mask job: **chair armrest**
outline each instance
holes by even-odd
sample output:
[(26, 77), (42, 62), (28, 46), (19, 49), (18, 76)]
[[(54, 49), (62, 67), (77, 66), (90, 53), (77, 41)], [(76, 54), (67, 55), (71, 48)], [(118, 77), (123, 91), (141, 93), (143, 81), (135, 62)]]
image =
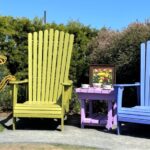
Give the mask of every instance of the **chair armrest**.
[(72, 88), (73, 82), (71, 80), (67, 80), (69, 81), (62, 83), (63, 87), (62, 94), (62, 107), (64, 108), (65, 112), (68, 112), (69, 110), (69, 101), (71, 100), (72, 94)]
[(67, 82), (61, 83), (63, 86), (72, 86), (73, 83), (72, 80), (68, 80)]
[(123, 92), (125, 87), (137, 87), (138, 90), (140, 87), (140, 83), (137, 83), (133, 84), (115, 84), (113, 85), (115, 89), (116, 98), (117, 102), (117, 105), (118, 109), (122, 107), (122, 106)]
[(140, 83), (135, 83), (133, 84), (115, 84), (112, 86), (117, 87), (129, 87), (140, 86)]
[(10, 81), (9, 84), (13, 85), (13, 106), (14, 108), (17, 103), (18, 87), (19, 84), (24, 84), (28, 83), (28, 81), (26, 78), (25, 80), (17, 81), (13, 80), (15, 81)]
[(28, 83), (28, 79), (24, 79), (26, 80), (16, 81), (10, 81), (9, 84), (23, 84)]

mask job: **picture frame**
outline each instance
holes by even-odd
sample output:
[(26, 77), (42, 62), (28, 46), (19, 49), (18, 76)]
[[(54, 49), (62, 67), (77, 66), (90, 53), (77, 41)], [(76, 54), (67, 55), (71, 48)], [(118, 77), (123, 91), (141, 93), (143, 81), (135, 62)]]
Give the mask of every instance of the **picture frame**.
[(101, 88), (108, 87), (108, 88), (112, 87), (112, 85), (116, 83), (116, 72), (115, 65), (103, 64), (97, 64), (95, 65), (90, 65), (89, 74), (89, 80), (90, 86), (103, 87)]

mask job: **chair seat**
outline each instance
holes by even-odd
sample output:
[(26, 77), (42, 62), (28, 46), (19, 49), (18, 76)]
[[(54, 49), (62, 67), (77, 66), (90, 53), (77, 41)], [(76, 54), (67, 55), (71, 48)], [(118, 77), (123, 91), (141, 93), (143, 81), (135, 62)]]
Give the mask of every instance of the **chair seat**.
[(14, 106), (14, 112), (13, 110), (14, 116), (19, 117), (35, 117), (54, 118), (52, 117), (56, 118), (59, 118), (61, 116), (62, 110), (61, 106), (55, 103), (47, 103), (33, 102), (31, 103), (28, 101), (24, 103), (19, 103)]
[[(122, 107), (119, 111), (119, 113), (132, 114), (140, 114), (138, 113), (142, 114), (141, 113), (145, 114), (146, 113), (150, 113), (150, 106), (133, 106), (135, 107), (128, 108)], [(150, 114), (146, 114), (149, 115), (150, 117)]]
[(118, 112), (118, 121), (132, 122), (139, 123), (150, 124), (150, 107), (148, 106), (134, 106), (136, 107), (126, 108), (121, 108)]

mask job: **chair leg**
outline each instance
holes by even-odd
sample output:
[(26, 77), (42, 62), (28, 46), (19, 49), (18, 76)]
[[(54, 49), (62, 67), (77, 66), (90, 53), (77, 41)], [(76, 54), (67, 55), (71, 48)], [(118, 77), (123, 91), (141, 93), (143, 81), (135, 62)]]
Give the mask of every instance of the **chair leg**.
[(82, 121), (81, 126), (82, 130), (84, 127), (84, 123)]
[(65, 130), (64, 129), (64, 118), (62, 116), (61, 121), (61, 131)]
[(17, 118), (13, 117), (13, 120), (12, 127), (14, 131), (16, 128), (16, 119)]
[(117, 126), (117, 134), (120, 135), (121, 131), (121, 122), (118, 121)]

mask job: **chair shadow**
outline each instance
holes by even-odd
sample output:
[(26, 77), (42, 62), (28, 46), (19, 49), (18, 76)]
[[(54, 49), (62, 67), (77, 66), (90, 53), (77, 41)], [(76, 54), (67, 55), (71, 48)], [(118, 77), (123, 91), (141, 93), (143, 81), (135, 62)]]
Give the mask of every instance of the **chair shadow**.
[(126, 123), (122, 125), (121, 128), (121, 135), (128, 136), (136, 137), (141, 138), (143, 138), (150, 139), (150, 125), (141, 124), (131, 123)]
[(65, 121), (65, 125), (72, 126), (80, 128), (80, 114), (69, 114), (68, 113), (67, 118)]
[[(23, 130), (53, 130), (60, 131), (60, 119), (48, 119), (30, 118), (19, 118), (18, 120), (17, 118), (16, 129)], [(150, 126), (148, 125), (138, 124), (128, 123), (123, 124), (121, 130), (121, 135), (135, 137), (141, 138), (145, 138), (150, 139)], [(80, 121), (80, 114), (69, 114), (68, 116), (67, 114), (67, 118), (65, 121), (65, 125), (68, 126), (73, 126), (79, 128), (81, 128)], [(12, 130), (12, 113), (5, 118), (1, 120), (0, 119), (0, 124), (5, 128), (9, 130)], [(116, 131), (116, 129), (108, 130), (104, 127), (86, 126), (85, 125), (85, 129), (94, 129), (99, 131), (100, 132), (104, 132), (110, 134), (117, 134)], [(9, 125), (8, 123), (9, 121)]]
[[(17, 118), (16, 125), (16, 129), (25, 130), (56, 130), (60, 131), (60, 123), (61, 125), (60, 119), (52, 119), (46, 118), (42, 119), (38, 118), (19, 118), (18, 120)], [(78, 114), (74, 114), (70, 115), (71, 114), (67, 115), (67, 119), (64, 120), (64, 124), (68, 126), (74, 126), (80, 128), (80, 115)], [(1, 120), (0, 119), (0, 124), (5, 128), (9, 130), (12, 130), (12, 115), (13, 117), (12, 113), (5, 118)]]
[[(60, 119), (52, 119), (46, 118), (42, 119), (38, 118), (19, 118), (18, 120), (17, 118), (16, 125), (16, 129), (25, 130), (56, 130), (60, 131), (60, 123), (61, 125)], [(74, 126), (78, 128), (80, 128), (80, 114), (69, 114), (65, 117), (66, 119), (64, 120), (64, 124), (68, 126)], [(5, 118), (1, 120), (0, 119), (0, 124), (5, 128), (9, 130), (12, 130), (12, 115), (13, 117), (12, 112), (10, 115)]]
[(6, 123), (11, 120), (13, 115), (12, 114), (11, 112), (7, 117), (1, 120), (0, 119), (0, 123), (4, 128), (9, 129), (13, 128), (12, 127), (12, 125), (7, 125)]
[[(35, 118), (18, 118), (16, 122), (16, 129), (19, 130), (56, 130), (60, 131), (60, 127), (58, 127), (60, 124), (60, 119), (55, 120), (53, 119), (45, 118), (47, 119), (43, 118), (45, 119)], [(10, 115), (0, 121), (0, 124), (5, 128), (9, 130), (12, 130), (12, 116), (13, 116), (11, 113)]]

